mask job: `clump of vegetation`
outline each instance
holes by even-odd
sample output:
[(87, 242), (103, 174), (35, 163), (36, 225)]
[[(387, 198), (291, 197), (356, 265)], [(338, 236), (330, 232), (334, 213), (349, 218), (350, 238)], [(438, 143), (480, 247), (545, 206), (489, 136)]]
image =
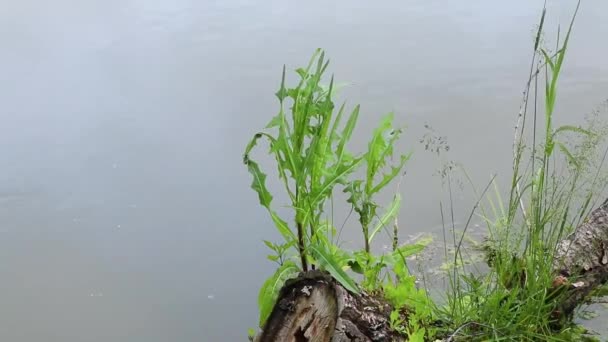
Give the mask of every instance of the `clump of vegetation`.
[[(279, 112), (266, 127), (267, 131), (255, 134), (245, 151), (244, 162), (253, 177), (252, 189), (256, 191), (261, 205), (267, 209), (274, 224), (285, 240), (278, 244), (265, 240), (266, 245), (276, 253), (268, 258), (279, 263), (279, 268), (262, 286), (258, 300), (260, 308), (260, 327), (265, 322), (275, 302), (279, 290), (285, 281), (301, 270), (306, 271), (311, 267), (326, 270), (348, 290), (355, 293), (360, 292), (360, 286), (346, 273), (348, 269), (363, 275), (361, 287), (371, 292), (381, 289), (385, 277), (389, 275), (391, 267), (401, 267), (392, 284), (400, 291), (404, 291), (405, 284), (415, 290), (412, 278), (406, 274), (404, 266), (406, 257), (422, 250), (427, 240), (412, 245), (398, 246), (396, 230), (393, 239), (393, 251), (387, 255), (374, 255), (369, 247), (376, 236), (399, 212), (401, 198), (397, 193), (385, 212), (379, 214), (381, 207), (374, 197), (401, 174), (410, 155), (401, 155), (393, 166), (390, 162), (394, 154), (393, 147), (403, 130), (393, 127), (393, 113), (386, 115), (375, 130), (369, 142), (367, 151), (360, 153), (352, 153), (347, 146), (357, 123), (360, 107), (356, 106), (347, 114), (344, 103), (336, 110), (333, 100), (335, 90), (333, 76), (328, 85), (322, 85), (322, 77), (329, 64), (321, 50), (317, 50), (306, 67), (295, 70), (300, 79), (295, 87), (287, 87), (284, 66), (281, 84), (276, 94), (280, 104)], [(332, 200), (334, 192), (337, 187), (350, 194), (348, 202), (358, 214), (364, 243), (364, 250), (352, 252), (342, 249), (334, 240), (336, 229), (330, 220), (323, 218), (327, 203)], [(266, 175), (250, 155), (261, 139), (266, 139), (270, 147), (269, 151), (276, 161), (279, 177), (290, 200), (293, 211), (293, 227), (272, 208), (273, 197), (266, 185)], [(354, 175), (360, 169), (364, 171), (365, 178), (355, 180)], [(289, 100), (292, 104), (289, 109), (284, 108)]]
[[(555, 253), (557, 244), (582, 221), (593, 207), (597, 196), (608, 183), (600, 174), (604, 157), (598, 162), (605, 127), (593, 122), (587, 127), (567, 125), (554, 127), (558, 82), (564, 62), (576, 12), (561, 43), (559, 35), (556, 52), (550, 52), (541, 44), (546, 10), (544, 8), (535, 40), (529, 77), (514, 139), (513, 172), (506, 200), (502, 200), (500, 189), (493, 179), (481, 193), (459, 238), (454, 236), (455, 251), (450, 272), (450, 288), (445, 305), (439, 305), (417, 286), (407, 267), (406, 258), (423, 250), (430, 240), (424, 239), (414, 244), (399, 246), (397, 224), (392, 232), (393, 250), (383, 255), (375, 254), (371, 246), (377, 234), (396, 219), (401, 205), (401, 195), (397, 192), (390, 203), (383, 207), (376, 200), (377, 195), (402, 174), (411, 154), (401, 154), (394, 159), (394, 147), (403, 130), (393, 126), (393, 113), (386, 115), (372, 134), (365, 152), (354, 153), (348, 147), (360, 113), (360, 106), (348, 111), (343, 103), (338, 109), (334, 104), (335, 89), (333, 75), (328, 85), (322, 83), (328, 64), (323, 51), (317, 50), (306, 67), (295, 70), (300, 79), (294, 87), (287, 87), (285, 66), (277, 95), (280, 105), (279, 113), (268, 123), (265, 131), (255, 134), (245, 151), (244, 161), (253, 178), (252, 187), (284, 240), (279, 243), (263, 241), (274, 253), (267, 257), (280, 265), (261, 287), (258, 300), (261, 328), (268, 317), (284, 282), (299, 272), (317, 268), (327, 271), (345, 288), (354, 293), (362, 291), (383, 296), (395, 308), (389, 317), (391, 328), (413, 341), (423, 341), (443, 337), (450, 341), (521, 340), (565, 340), (582, 339), (584, 331), (572, 323), (572, 317), (559, 316), (558, 299), (563, 294), (555, 284)], [(348, 194), (347, 204), (357, 213), (363, 240), (363, 250), (346, 251), (335, 241), (337, 232), (332, 219), (327, 218), (326, 208), (338, 189)], [(465, 273), (462, 242), (474, 214), (485, 222), (489, 236), (485, 247), (490, 271), (484, 274)], [(266, 187), (266, 175), (252, 157), (253, 150), (263, 138), (269, 145), (269, 152), (276, 162), (279, 178), (290, 201), (292, 218), (279, 217), (272, 204), (273, 196)], [(493, 185), (497, 196), (493, 199), (486, 193)], [(441, 174), (449, 179), (453, 165)], [(351, 276), (354, 272), (362, 277), (358, 284)], [(448, 149), (443, 140), (436, 152)], [(434, 324), (438, 319), (444, 323), (441, 329)], [(539, 109), (539, 103), (544, 103), (544, 110)]]
[[(442, 317), (446, 317), (452, 324), (447, 330), (458, 333), (450, 337), (469, 341), (498, 340), (581, 340), (585, 331), (572, 323), (572, 318), (560, 315), (559, 303), (563, 288), (556, 286), (555, 261), (556, 246), (579, 225), (593, 207), (594, 202), (607, 183), (600, 175), (603, 161), (597, 165), (603, 140), (602, 127), (594, 123), (586, 127), (567, 125), (555, 127), (553, 123), (557, 96), (557, 84), (563, 66), (574, 21), (578, 6), (563, 40), (552, 54), (540, 44), (546, 11), (543, 10), (534, 46), (534, 55), (514, 139), (513, 173), (506, 203), (502, 201), (498, 187), (494, 181), (479, 195), (478, 214), (485, 222), (489, 235), (485, 246), (490, 272), (482, 275), (465, 274), (457, 268), (453, 268), (451, 288), (446, 306), (440, 309)], [(496, 189), (497, 196), (493, 199), (485, 193), (492, 184)], [(461, 250), (457, 249), (454, 258), (462, 258)], [(544, 114), (539, 107), (539, 102), (544, 102)]]

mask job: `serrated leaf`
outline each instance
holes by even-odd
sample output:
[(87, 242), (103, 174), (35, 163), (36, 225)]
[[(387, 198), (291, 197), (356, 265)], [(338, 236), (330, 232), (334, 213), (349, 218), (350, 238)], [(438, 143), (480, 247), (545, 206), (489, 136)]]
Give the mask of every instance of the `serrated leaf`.
[(249, 171), (253, 177), (253, 180), (251, 184), (251, 188), (257, 193), (259, 198), (260, 204), (269, 209), (273, 198), (269, 191), (268, 191), (266, 187), (265, 182), (267, 176), (261, 171), (257, 163), (251, 160), (247, 160), (247, 166)]
[[(320, 111), (321, 113), (321, 123), (318, 130), (316, 131), (310, 144), (311, 150), (311, 170), (312, 184), (318, 184), (327, 166), (329, 160), (332, 156), (331, 149), (331, 138), (332, 132), (329, 131), (333, 113), (333, 104), (330, 97), (327, 95)], [(330, 91), (333, 87), (333, 76), (330, 83)]]
[(344, 288), (353, 293), (359, 293), (356, 283), (349, 277), (337, 262), (329, 253), (319, 246), (309, 245), (308, 247), (312, 255), (320, 266), (331, 274)]
[(345, 187), (343, 191), (345, 193), (351, 194), (350, 195), (347, 199), (347, 203), (351, 203), (353, 206), (358, 204), (360, 202), (362, 194), (361, 188), (362, 182), (362, 180), (356, 180), (349, 182)]
[(338, 144), (336, 152), (337, 158), (337, 163), (339, 163), (343, 160), (345, 149), (346, 142), (350, 140), (358, 119), (360, 107), (358, 104), (353, 110), (350, 115), (345, 126), (342, 131), (340, 140)]
[(367, 169), (367, 176), (366, 187), (371, 191), (372, 185), (373, 177), (377, 170), (383, 166), (384, 160), (382, 156), (388, 153), (387, 149), (392, 151), (392, 147), (386, 141), (384, 136), (387, 130), (390, 130), (392, 126), (392, 121), (395, 114), (390, 113), (383, 118), (378, 126), (373, 133), (372, 138), (368, 144), (368, 151), (365, 157), (368, 166)]
[(312, 203), (315, 203), (332, 189), (335, 184), (344, 182), (344, 177), (353, 172), (356, 167), (362, 159), (360, 158), (356, 158), (349, 164), (345, 165), (341, 165), (335, 172), (335, 173), (326, 178), (325, 182), (312, 194)]
[[(248, 144), (242, 161), (247, 165), (249, 172), (253, 177), (251, 184), (251, 188), (258, 194), (258, 198), (262, 206), (267, 209), (275, 225), (283, 237), (289, 242), (290, 240), (295, 238), (295, 236), (285, 221), (284, 221), (271, 209), (272, 195), (266, 186), (266, 175), (260, 168), (258, 164), (249, 157), (251, 150), (256, 146), (257, 142), (260, 138), (265, 137), (270, 140), (271, 146), (277, 143), (277, 140), (265, 133), (257, 133)], [(289, 193), (289, 188), (286, 189)]]
[(275, 225), (284, 238), (289, 242), (291, 239), (295, 239), (295, 235), (290, 229), (285, 221), (280, 218), (271, 208), (272, 197), (265, 184), (266, 176), (260, 169), (257, 163), (246, 156), (245, 161), (249, 171), (253, 177), (251, 187), (258, 195), (260, 204), (268, 210)]
[(279, 292), (286, 280), (290, 278), (300, 270), (295, 263), (291, 261), (286, 261), (282, 266), (277, 269), (273, 276), (266, 280), (259, 291), (258, 302), (260, 313), (259, 325), (262, 327), (271, 313), (278, 296)]
[(381, 190), (397, 176), (398, 176), (405, 165), (405, 164), (410, 158), (410, 154), (406, 155), (402, 155), (400, 159), (400, 163), (396, 166), (391, 167), (391, 171), (383, 176), (382, 180), (376, 185), (372, 189), (370, 194), (373, 194)]
[(402, 155), (399, 164), (391, 168), (391, 171), (384, 175), (379, 184), (375, 185), (373, 183), (378, 172), (386, 165), (387, 161), (393, 154), (393, 147), (403, 130), (392, 128), (392, 122), (394, 117), (394, 113), (389, 113), (383, 119), (374, 132), (371, 140), (368, 145), (368, 150), (365, 156), (367, 165), (365, 192), (368, 197), (379, 191), (389, 183), (398, 175), (408, 159), (410, 155)]

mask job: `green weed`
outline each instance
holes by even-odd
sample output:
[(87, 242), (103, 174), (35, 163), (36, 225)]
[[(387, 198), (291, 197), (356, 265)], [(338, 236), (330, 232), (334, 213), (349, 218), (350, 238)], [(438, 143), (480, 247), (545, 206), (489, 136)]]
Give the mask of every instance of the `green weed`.
[[(401, 205), (401, 195), (398, 191), (384, 210), (375, 197), (401, 174), (411, 154), (400, 154), (393, 163), (394, 147), (403, 130), (393, 126), (393, 113), (386, 115), (374, 131), (365, 152), (353, 153), (347, 147), (359, 118), (359, 105), (347, 112), (344, 103), (337, 109), (332, 99), (335, 92), (333, 76), (327, 86), (321, 82), (329, 64), (322, 50), (317, 50), (306, 67), (295, 70), (300, 79), (294, 87), (287, 87), (285, 66), (277, 95), (280, 105), (279, 111), (262, 132), (256, 133), (246, 148), (243, 160), (253, 178), (252, 187), (284, 241), (280, 243), (263, 241), (274, 252), (267, 257), (278, 264), (277, 270), (261, 287), (258, 299), (261, 328), (269, 315), (283, 282), (302, 271), (317, 267), (328, 272), (349, 291), (381, 294), (393, 307), (389, 320), (390, 327), (412, 341), (423, 341), (445, 336), (447, 340), (485, 341), (489, 340), (546, 341), (582, 340), (584, 332), (568, 318), (555, 315), (561, 291), (552, 285), (554, 278), (554, 254), (558, 242), (574, 229), (594, 206), (596, 196), (605, 189), (608, 179), (600, 172), (608, 150), (598, 163), (599, 150), (608, 129), (592, 121), (587, 127), (554, 125), (558, 87), (579, 2), (564, 38), (552, 53), (544, 47), (542, 38), (546, 9), (542, 11), (522, 107), (518, 120), (513, 147), (513, 170), (506, 199), (494, 177), (480, 193), (465, 173), (478, 198), (460, 236), (456, 236), (453, 205), (450, 209), (455, 252), (449, 261), (450, 286), (445, 305), (437, 305), (424, 290), (418, 288), (415, 277), (409, 274), (406, 258), (421, 251), (431, 240), (425, 239), (409, 245), (398, 246), (396, 223), (392, 234), (394, 250), (381, 256), (373, 252), (372, 243), (379, 232), (396, 219)], [(358, 215), (364, 246), (362, 250), (348, 251), (338, 245), (333, 219), (326, 219), (326, 207), (337, 189), (348, 194), (347, 202)], [(289, 199), (292, 216), (289, 220), (279, 216), (273, 206), (273, 197), (266, 185), (266, 175), (252, 158), (252, 152), (261, 140), (267, 140), (270, 155), (274, 158), (281, 183)], [(489, 236), (483, 246), (490, 272), (466, 272), (471, 260), (465, 260), (463, 248), (469, 226), (476, 215), (485, 223)], [(439, 154), (450, 149), (445, 139), (428, 136), (421, 141), (432, 152)], [(439, 172), (452, 195), (452, 175), (458, 164), (450, 163)], [(363, 276), (358, 285), (351, 276), (352, 272)], [(436, 321), (446, 322), (441, 327), (434, 325)], [(444, 206), (441, 202), (441, 214), (444, 219)]]
[[(280, 104), (279, 112), (268, 124), (265, 131), (256, 133), (245, 149), (244, 161), (253, 178), (252, 189), (258, 194), (259, 202), (268, 212), (275, 226), (284, 239), (282, 243), (263, 241), (274, 253), (268, 256), (270, 260), (278, 263), (279, 267), (260, 289), (258, 304), (260, 308), (260, 327), (269, 315), (282, 284), (301, 270), (318, 267), (328, 272), (348, 290), (355, 293), (360, 291), (359, 287), (347, 273), (349, 269), (364, 275), (363, 288), (370, 291), (380, 288), (383, 278), (391, 266), (405, 262), (405, 258), (421, 250), (427, 242), (421, 241), (414, 245), (397, 246), (397, 230), (393, 231), (394, 248), (391, 254), (380, 256), (373, 255), (370, 245), (377, 233), (396, 217), (400, 207), (401, 197), (398, 193), (380, 217), (377, 213), (380, 206), (373, 197), (386, 187), (400, 174), (410, 155), (401, 155), (396, 165), (390, 165), (389, 161), (393, 156), (393, 147), (403, 130), (393, 128), (393, 113), (386, 115), (371, 137), (367, 152), (355, 154), (348, 150), (347, 145), (352, 136), (359, 114), (359, 105), (347, 114), (344, 103), (336, 110), (332, 97), (335, 93), (333, 75), (328, 86), (322, 84), (324, 74), (329, 64), (323, 51), (317, 49), (306, 68), (296, 69), (300, 80), (295, 87), (286, 86), (286, 72), (284, 68), (280, 87), (276, 94)], [(354, 253), (341, 249), (332, 237), (336, 230), (331, 221), (323, 218), (326, 205), (330, 201), (337, 185), (350, 195), (348, 202), (359, 215), (365, 249)], [(266, 175), (252, 158), (251, 153), (261, 140), (266, 140), (269, 145), (269, 152), (275, 159), (279, 177), (293, 209), (293, 228), (284, 217), (279, 216), (272, 205), (273, 197), (266, 185)], [(365, 166), (365, 179), (351, 179), (356, 171)], [(299, 258), (299, 268), (294, 257)], [(291, 107), (285, 108), (290, 101)]]
[[(489, 202), (479, 206), (480, 216), (484, 221), (490, 235), (486, 245), (487, 259), (492, 271), (484, 275), (465, 275), (453, 268), (452, 292), (448, 296), (448, 304), (439, 311), (453, 322), (451, 332), (458, 328), (459, 336), (466, 340), (546, 340), (565, 341), (577, 336), (570, 317), (559, 317), (555, 314), (561, 291), (551, 286), (554, 279), (554, 253), (558, 242), (574, 229), (590, 209), (590, 204), (605, 186), (597, 175), (602, 165), (595, 165), (591, 162), (597, 155), (601, 141), (598, 127), (581, 127), (569, 125), (555, 127), (554, 122), (558, 80), (562, 70), (579, 2), (565, 36), (552, 55), (540, 44), (546, 12), (543, 10), (534, 46), (534, 55), (514, 144), (513, 171), (508, 199), (504, 203), (494, 179), (479, 196), (480, 200)], [(544, 115), (539, 114), (538, 104), (544, 98)], [(486, 193), (492, 185), (495, 189), (494, 200)], [(529, 118), (528, 106), (534, 111)]]

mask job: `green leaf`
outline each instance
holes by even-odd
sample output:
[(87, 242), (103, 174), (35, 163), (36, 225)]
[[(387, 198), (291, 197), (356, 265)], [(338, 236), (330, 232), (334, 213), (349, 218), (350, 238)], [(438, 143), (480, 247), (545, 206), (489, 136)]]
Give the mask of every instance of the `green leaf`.
[(256, 330), (252, 328), (249, 328), (248, 331), (248, 337), (251, 338), (252, 341), (253, 339), (254, 338), (256, 334)]
[(393, 254), (394, 257), (398, 257), (397, 256), (401, 257), (406, 258), (410, 256), (421, 252), (426, 246), (430, 240), (429, 241), (419, 242), (412, 244), (402, 246), (397, 248), (397, 249)]
[(391, 171), (389, 173), (385, 174), (382, 180), (371, 190), (371, 194), (373, 194), (379, 191), (383, 188), (389, 183), (398, 175), (399, 175), (405, 164), (410, 158), (411, 154), (407, 154), (409, 155), (402, 155), (401, 158), (400, 162), (397, 166), (391, 167)]
[(282, 121), (282, 119), (281, 114), (277, 114), (279, 115), (274, 116), (271, 120), (266, 126), (265, 128), (270, 128), (279, 127)]
[(367, 164), (366, 194), (370, 192), (372, 188), (373, 178), (377, 170), (381, 168), (384, 164), (384, 158), (381, 156), (392, 153), (392, 146), (388, 144), (384, 136), (388, 130), (390, 130), (392, 126), (392, 121), (395, 114), (390, 113), (384, 117), (376, 129), (374, 130), (372, 138), (368, 144), (368, 151), (365, 156)]
[(551, 57), (548, 54), (545, 49), (542, 49), (540, 50), (544, 57), (546, 62), (549, 66), (552, 71), (555, 67)]
[(346, 143), (350, 140), (358, 119), (360, 107), (358, 104), (354, 109), (349, 117), (345, 126), (341, 134), (341, 138), (338, 144), (336, 152), (337, 158), (337, 164), (342, 162), (345, 151), (345, 147)]
[(349, 83), (342, 82), (333, 86), (330, 93), (330, 87), (326, 85), (320, 85), (321, 90), (325, 93), (326, 93), (332, 97), (336, 96), (339, 92), (341, 90), (346, 87), (350, 85)]
[(424, 249), (432, 240), (431, 236), (420, 239), (414, 243), (410, 244), (406, 244), (399, 247), (389, 255), (386, 256), (386, 260), (387, 264), (397, 264), (397, 262), (415, 254), (419, 253), (424, 250)]
[(384, 295), (387, 300), (396, 308), (400, 308), (406, 305), (410, 305), (413, 303), (410, 302), (416, 291), (415, 278), (414, 276), (405, 275), (399, 278), (398, 282), (394, 285), (390, 283), (383, 284)]
[(263, 240), (263, 243), (269, 248), (276, 251), (276, 245), (273, 243), (267, 240)]
[(307, 77), (308, 73), (308, 71), (302, 68), (298, 68), (294, 71), (300, 76), (301, 79), (305, 79)]
[(330, 273), (344, 288), (353, 293), (359, 293), (356, 283), (349, 277), (332, 256), (319, 246), (309, 245), (308, 247), (312, 255), (321, 267)]
[(292, 230), (288, 227), (287, 223), (283, 220), (273, 211), (269, 209), (270, 214), (273, 221), (275, 225), (281, 234), (286, 240), (288, 242), (292, 241), (290, 240), (295, 240), (296, 238)]
[(394, 197), (389, 208), (380, 219), (376, 226), (373, 229), (369, 237), (369, 242), (373, 241), (374, 236), (384, 227), (385, 227), (388, 222), (396, 216), (398, 215), (400, 207), (401, 201), (401, 197), (398, 192)]
[(260, 169), (257, 163), (249, 159), (246, 161), (249, 172), (253, 175), (253, 180), (251, 186), (252, 189), (257, 192), (260, 204), (269, 209), (273, 198), (269, 191), (267, 189), (265, 183), (267, 176)]
[(397, 322), (397, 319), (398, 321), (400, 315), (398, 310), (392, 310), (389, 316), (391, 322)]
[[(328, 160), (332, 157), (331, 148), (331, 137), (333, 132), (329, 131), (333, 113), (333, 103), (331, 100), (330, 96), (326, 96), (320, 110), (321, 116), (321, 121), (319, 129), (313, 136), (313, 138), (310, 144), (311, 147), (309, 156), (312, 156), (310, 166), (312, 183), (313, 187), (320, 182), (321, 177), (327, 167)], [(333, 87), (333, 76), (330, 83), (330, 91)]]
[(563, 125), (556, 129), (554, 133), (554, 136), (561, 132), (573, 132), (582, 134), (588, 136), (592, 136), (595, 134), (594, 133), (588, 130), (584, 129), (580, 127), (569, 125)]
[(581, 167), (580, 166), (579, 162), (576, 159), (571, 153), (567, 147), (560, 142), (555, 142), (555, 143), (561, 151), (565, 155), (567, 160), (577, 168)]
[(267, 189), (265, 184), (266, 176), (260, 169), (257, 163), (246, 157), (246, 162), (249, 171), (253, 177), (251, 188), (257, 192), (260, 203), (263, 206), (268, 210), (275, 225), (284, 238), (289, 242), (291, 239), (295, 239), (295, 235), (290, 229), (285, 221), (280, 218), (271, 208), (271, 204), (273, 197)]
[(345, 106), (344, 102), (340, 107), (334, 121), (330, 131), (329, 147), (331, 150), (331, 143), (335, 140), (339, 139), (338, 128), (341, 122), (345, 107)]
[(348, 265), (352, 270), (354, 272), (359, 274), (363, 274), (364, 272), (364, 268), (360, 262), (354, 259), (351, 259), (347, 261)]
[(393, 154), (393, 147), (403, 130), (392, 128), (392, 122), (394, 117), (394, 113), (389, 113), (384, 118), (374, 132), (371, 140), (368, 145), (368, 151), (365, 156), (367, 164), (366, 184), (365, 191), (368, 197), (379, 191), (394, 179), (398, 175), (405, 164), (409, 159), (410, 155), (402, 155), (399, 164), (391, 168), (391, 171), (383, 176), (382, 180), (377, 185), (373, 185), (374, 179), (379, 171), (386, 165), (387, 161)]
[(363, 181), (361, 180), (353, 180), (346, 185), (343, 191), (345, 193), (349, 193), (350, 195), (347, 199), (347, 203), (351, 203), (353, 206), (357, 206), (358, 204), (361, 200), (362, 195), (361, 186)]
[(339, 183), (343, 183), (345, 176), (353, 172), (356, 167), (362, 159), (360, 158), (356, 158), (350, 163), (345, 165), (341, 165), (333, 174), (328, 176), (324, 183), (317, 189), (315, 189), (315, 192), (311, 194), (312, 199), (311, 203), (316, 204), (322, 197), (327, 196), (330, 192), (334, 185)]
[(425, 328), (421, 328), (419, 329), (409, 333), (408, 336), (410, 342), (425, 342), (426, 329)]
[(277, 269), (273, 276), (266, 280), (259, 291), (258, 300), (258, 304), (260, 312), (260, 317), (259, 324), (262, 328), (270, 314), (278, 296), (279, 292), (285, 281), (297, 273), (299, 269), (295, 263), (291, 261), (286, 261), (282, 266)]
[(275, 95), (276, 95), (280, 102), (281, 103), (283, 103), (283, 101), (287, 96), (287, 91), (285, 87), (285, 64), (283, 67), (282, 73), (282, 77), (281, 84), (280, 88)]

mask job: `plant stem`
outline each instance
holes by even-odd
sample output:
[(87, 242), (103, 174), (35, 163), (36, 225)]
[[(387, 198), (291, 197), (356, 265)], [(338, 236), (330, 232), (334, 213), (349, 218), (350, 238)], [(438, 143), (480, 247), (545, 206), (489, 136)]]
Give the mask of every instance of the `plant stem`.
[(370, 253), (369, 234), (368, 230), (368, 226), (366, 223), (363, 227), (364, 241), (365, 249), (366, 253)]
[[(311, 222), (309, 226), (310, 230), (310, 238), (312, 242), (315, 237), (315, 233), (316, 234), (314, 227), (314, 224)], [(311, 264), (311, 269), (314, 270), (315, 270), (315, 265), (313, 264)]]
[(398, 244), (398, 218), (396, 217), (394, 221), (393, 230), (393, 236), (392, 247), (393, 251), (397, 250)]
[(303, 236), (303, 226), (301, 222), (297, 222), (298, 242), (298, 247), (301, 260), (302, 268), (303, 271), (306, 272), (308, 271), (308, 267), (306, 259), (305, 248)]

